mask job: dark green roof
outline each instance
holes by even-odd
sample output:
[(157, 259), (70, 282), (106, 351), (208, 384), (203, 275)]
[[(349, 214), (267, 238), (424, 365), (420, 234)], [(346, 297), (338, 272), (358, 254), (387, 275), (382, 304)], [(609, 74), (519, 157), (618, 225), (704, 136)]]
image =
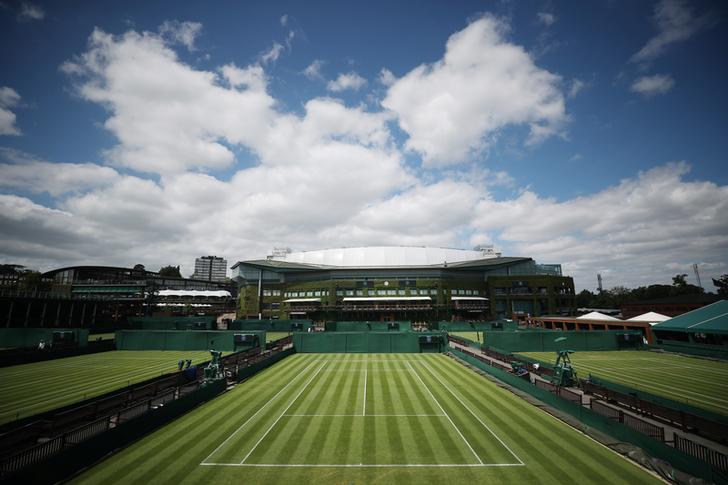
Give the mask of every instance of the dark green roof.
[(728, 300), (722, 300), (717, 302), (670, 319), (653, 326), (653, 330), (657, 330), (676, 331), (690, 333), (709, 333), (728, 334)]

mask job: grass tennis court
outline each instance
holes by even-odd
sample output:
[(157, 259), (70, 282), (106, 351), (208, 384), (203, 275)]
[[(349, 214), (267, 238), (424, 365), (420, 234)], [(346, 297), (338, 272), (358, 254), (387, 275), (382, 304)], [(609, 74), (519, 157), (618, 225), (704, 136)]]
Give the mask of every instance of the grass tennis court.
[(179, 359), (190, 359), (195, 363), (209, 360), (211, 354), (206, 351), (111, 351), (105, 352), (8, 367), (0, 368), (0, 379), (3, 383), (3, 389), (0, 395), (0, 424), (17, 419), (23, 418), (109, 392), (116, 389), (176, 370)]
[(262, 372), (226, 394), (198, 408), (77, 477), (74, 483), (346, 483), (541, 483), (659, 483), (652, 475), (549, 415), (442, 354), (297, 354)]
[[(578, 374), (582, 378), (586, 378), (589, 373), (606, 380), (722, 414), (728, 416), (728, 363), (679, 355), (644, 351), (603, 351), (601, 352), (575, 352), (571, 357)], [(524, 352), (519, 354), (553, 364), (556, 357), (555, 352)]]
[(266, 332), (266, 342), (270, 342), (284, 338), (290, 335), (290, 333), (286, 332)]
[(448, 332), (450, 335), (470, 340), (474, 342), (478, 342), (483, 343), (484, 339), (484, 332)]

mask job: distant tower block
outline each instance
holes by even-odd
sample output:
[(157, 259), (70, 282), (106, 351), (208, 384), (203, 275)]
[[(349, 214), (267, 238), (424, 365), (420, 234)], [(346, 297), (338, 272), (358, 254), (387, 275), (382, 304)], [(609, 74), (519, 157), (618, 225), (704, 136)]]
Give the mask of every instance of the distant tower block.
[(601, 274), (597, 274), (598, 286), (598, 291), (601, 292), (603, 291), (603, 287), (602, 278)]
[(191, 279), (198, 279), (210, 281), (225, 281), (227, 274), (227, 262), (224, 258), (215, 256), (203, 256), (195, 260), (195, 271)]

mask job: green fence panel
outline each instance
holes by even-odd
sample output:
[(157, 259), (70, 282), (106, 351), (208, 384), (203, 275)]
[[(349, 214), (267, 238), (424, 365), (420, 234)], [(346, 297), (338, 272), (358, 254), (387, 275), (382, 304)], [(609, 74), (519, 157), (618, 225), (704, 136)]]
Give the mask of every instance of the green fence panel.
[(216, 320), (214, 316), (168, 316), (166, 317), (129, 317), (127, 320), (133, 329), (150, 330), (199, 330), (214, 329)]
[(698, 344), (687, 342), (672, 341), (663, 339), (658, 339), (658, 343), (650, 347), (661, 349), (672, 352), (715, 358), (724, 360), (728, 360), (728, 346), (721, 346)]
[(279, 320), (262, 320), (242, 319), (240, 320), (235, 320), (229, 323), (228, 329), (235, 330), (263, 330), (273, 332), (289, 332), (293, 331), (293, 324), (302, 324), (302, 331), (308, 331), (308, 329), (314, 326), (311, 320), (301, 319), (293, 319), (289, 320), (285, 319)]
[[(617, 336), (627, 334), (633, 338), (627, 344), (633, 348), (641, 348), (642, 343), (640, 331), (557, 331), (543, 330), (541, 331), (495, 331), (485, 332), (485, 341), (488, 348), (495, 348), (505, 350), (505, 353), (537, 351), (555, 351), (563, 349), (569, 349), (579, 351), (617, 350), (628, 347), (620, 344)], [(558, 342), (555, 340), (562, 337), (566, 339)]]
[(206, 331), (188, 330), (184, 331), (170, 330), (121, 330), (116, 332), (116, 344), (118, 350), (209, 350), (232, 351), (252, 348), (256, 345), (236, 345), (234, 337), (235, 333), (250, 333), (258, 336), (258, 346), (265, 347), (266, 332), (261, 330), (217, 331)]
[(399, 328), (398, 331), (403, 332), (411, 331), (411, 321), (393, 321), (389, 322), (379, 321), (339, 321), (335, 322), (328, 322), (326, 326), (326, 331), (349, 332), (388, 332), (390, 324), (398, 324)]
[(299, 333), (293, 335), (293, 343), (297, 352), (308, 353), (344, 353), (348, 352), (355, 353), (413, 353), (422, 352), (424, 347), (420, 345), (420, 337), (429, 335), (439, 336), (443, 343), (438, 346), (431, 345), (425, 350), (430, 351), (440, 351), (444, 348), (446, 341), (446, 335), (442, 332), (317, 332), (313, 333)]
[(623, 424), (613, 421), (586, 408), (563, 399), (545, 390), (536, 387), (526, 380), (519, 378), (514, 375), (491, 366), (454, 348), (448, 350), (458, 358), (490, 374), (509, 385), (527, 393), (554, 408), (575, 417), (586, 426), (591, 427), (618, 440), (631, 443), (641, 448), (652, 457), (666, 461), (676, 468), (694, 476), (724, 484), (724, 479), (714, 471), (710, 465), (650, 437), (633, 430)]
[(255, 374), (276, 363), (286, 357), (293, 354), (295, 351), (292, 347), (279, 353), (275, 354), (270, 358), (263, 361), (257, 362), (247, 367), (243, 368), (238, 371), (237, 380), (239, 382), (253, 376)]
[(42, 340), (45, 344), (49, 344), (53, 342), (53, 332), (66, 332), (70, 331), (74, 333), (74, 340), (79, 347), (86, 347), (88, 343), (88, 337), (89, 333), (88, 329), (74, 328), (4, 328), (0, 330), (0, 348), (37, 348)]

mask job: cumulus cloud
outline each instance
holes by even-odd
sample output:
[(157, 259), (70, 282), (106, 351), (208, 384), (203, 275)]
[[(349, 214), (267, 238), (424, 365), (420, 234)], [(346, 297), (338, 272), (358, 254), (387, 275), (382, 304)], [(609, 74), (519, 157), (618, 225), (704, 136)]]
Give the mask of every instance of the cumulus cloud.
[(40, 6), (33, 4), (29, 2), (21, 2), (20, 7), (18, 14), (18, 18), (22, 20), (42, 20), (45, 16), (45, 12)]
[(321, 70), (324, 64), (324, 61), (316, 59), (304, 69), (303, 74), (308, 78), (312, 80), (323, 80), (323, 76)]
[(650, 61), (660, 56), (673, 44), (687, 40), (694, 35), (713, 23), (710, 14), (696, 16), (684, 0), (662, 0), (655, 5), (653, 20), (657, 27), (658, 32), (636, 53), (632, 57), (632, 62), (641, 62)]
[[(485, 233), (493, 234), (514, 253), (536, 256), (543, 261), (565, 262), (567, 272), (573, 275), (583, 285), (594, 278), (597, 271), (608, 267), (614, 276), (614, 283), (633, 285), (648, 284), (669, 276), (668, 262), (697, 260), (717, 262), (725, 261), (725, 249), (728, 245), (728, 219), (721, 216), (728, 208), (728, 186), (721, 186), (708, 182), (684, 180), (690, 168), (684, 161), (655, 168), (592, 195), (561, 201), (542, 197), (531, 191), (526, 191), (516, 198), (500, 201), (486, 198), (478, 204), (474, 226)], [(716, 273), (727, 269), (724, 264)]]
[(635, 80), (630, 87), (630, 91), (640, 94), (644, 96), (649, 97), (666, 93), (672, 89), (675, 83), (673, 79), (670, 75), (659, 75), (643, 76)]
[(572, 98), (576, 97), (586, 86), (585, 82), (579, 79), (574, 79), (569, 83), (568, 90), (568, 97)]
[(280, 56), (284, 49), (283, 45), (277, 42), (274, 42), (270, 49), (261, 54), (260, 58), (262, 63), (267, 64), (265, 63), (275, 62)]
[(279, 20), (280, 20), (280, 24), (285, 27), (286, 25), (287, 27), (288, 21), (289, 19), (287, 14), (285, 14), (281, 16)]
[(0, 135), (20, 135), (21, 131), (16, 127), (16, 115), (9, 109), (19, 105), (21, 97), (15, 90), (6, 86), (0, 87)]
[(185, 46), (188, 50), (192, 51), (195, 50), (195, 42), (202, 30), (202, 24), (197, 22), (192, 22), (188, 21), (182, 22), (175, 20), (170, 21), (168, 20), (163, 23), (160, 27), (160, 33), (172, 41)]
[(53, 163), (37, 159), (26, 153), (6, 148), (0, 148), (0, 189), (12, 189), (26, 191), (33, 193), (47, 193), (53, 196), (57, 196), (71, 192), (79, 192), (109, 185), (118, 179), (119, 174), (111, 168), (89, 163), (82, 164), (74, 163)]
[(386, 68), (382, 68), (379, 74), (378, 79), (379, 83), (383, 85), (388, 87), (395, 83), (396, 78), (392, 72)]
[(334, 80), (329, 81), (327, 84), (327, 90), (334, 92), (339, 92), (347, 90), (357, 90), (363, 87), (367, 81), (357, 73), (352, 71), (348, 73), (340, 73), (338, 77)]
[(538, 12), (537, 15), (538, 22), (548, 27), (549, 27), (554, 24), (557, 20), (557, 18), (554, 14), (546, 12)]
[(508, 26), (493, 16), (483, 16), (449, 38), (444, 58), (433, 64), (419, 66), (399, 79), (390, 87), (382, 104), (397, 115), (400, 126), (409, 136), (405, 147), (420, 153), (426, 166), (433, 166), (459, 163), (488, 148), (497, 139), (499, 130), (512, 125), (526, 125), (531, 129), (526, 143), (537, 143), (560, 132), (567, 118), (564, 97), (559, 88), (560, 77), (536, 66), (531, 57), (523, 48), (508, 42), (505, 38)]

